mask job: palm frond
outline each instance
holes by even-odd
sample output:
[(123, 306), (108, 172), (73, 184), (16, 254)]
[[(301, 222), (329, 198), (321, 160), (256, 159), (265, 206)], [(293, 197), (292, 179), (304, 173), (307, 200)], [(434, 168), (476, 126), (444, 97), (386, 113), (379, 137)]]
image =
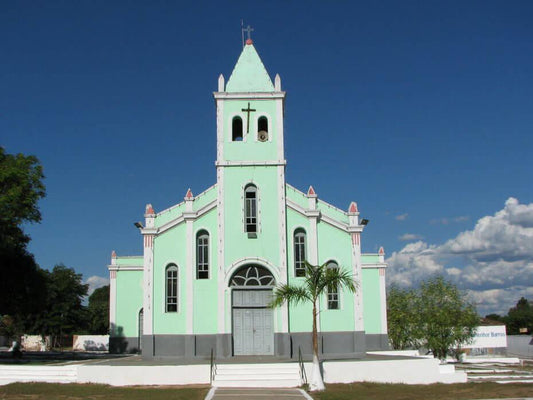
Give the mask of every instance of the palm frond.
[(296, 304), (307, 301), (312, 301), (312, 298), (306, 287), (302, 287), (290, 285), (285, 284), (278, 287), (274, 290), (273, 296), (273, 300), (269, 303), (269, 307), (274, 308), (280, 306), (287, 301)]

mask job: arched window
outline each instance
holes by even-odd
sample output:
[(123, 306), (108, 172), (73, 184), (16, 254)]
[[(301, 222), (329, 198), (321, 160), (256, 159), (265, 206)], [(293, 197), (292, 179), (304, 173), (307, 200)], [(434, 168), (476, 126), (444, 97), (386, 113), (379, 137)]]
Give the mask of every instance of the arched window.
[(246, 186), (245, 191), (245, 231), (251, 236), (250, 234), (257, 234), (257, 189), (255, 185), (250, 184)]
[(198, 233), (196, 239), (196, 255), (197, 275), (197, 279), (209, 279), (209, 235), (207, 231), (203, 230)]
[[(327, 295), (327, 308), (330, 309), (338, 309), (340, 308), (338, 288), (337, 285), (329, 285), (327, 289), (328, 290)], [(328, 270), (329, 269), (339, 269), (338, 264), (334, 261), (329, 261), (327, 265)]]
[(297, 229), (294, 233), (294, 259), (295, 277), (304, 277), (305, 275), (306, 246), (306, 232), (302, 229)]
[(241, 117), (237, 116), (235, 116), (232, 121), (232, 141), (242, 141), (243, 139), (243, 123)]
[(261, 116), (258, 120), (257, 129), (258, 140), (262, 142), (264, 142), (268, 140), (268, 120), (265, 116)]
[(166, 312), (178, 312), (178, 267), (174, 264), (170, 264), (166, 269)]
[(237, 271), (233, 276), (230, 281), (230, 286), (275, 286), (275, 279), (271, 272), (266, 268), (262, 266), (258, 265), (250, 265), (242, 268)]

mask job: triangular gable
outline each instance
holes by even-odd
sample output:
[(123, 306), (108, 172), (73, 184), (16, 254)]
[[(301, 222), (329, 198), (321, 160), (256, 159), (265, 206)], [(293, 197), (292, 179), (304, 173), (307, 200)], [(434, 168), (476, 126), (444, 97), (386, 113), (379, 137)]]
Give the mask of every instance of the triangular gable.
[(246, 44), (235, 66), (226, 86), (226, 92), (271, 92), (275, 91), (273, 84), (253, 44)]

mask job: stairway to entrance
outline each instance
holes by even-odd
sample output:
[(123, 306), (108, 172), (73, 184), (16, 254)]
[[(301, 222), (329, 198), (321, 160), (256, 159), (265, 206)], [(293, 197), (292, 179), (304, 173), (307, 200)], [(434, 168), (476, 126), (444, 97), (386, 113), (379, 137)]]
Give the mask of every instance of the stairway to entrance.
[(301, 385), (300, 375), (298, 363), (272, 363), (270, 364), (218, 364), (216, 368), (215, 375), (212, 384), (215, 387), (268, 387), (272, 388), (277, 387), (297, 387)]

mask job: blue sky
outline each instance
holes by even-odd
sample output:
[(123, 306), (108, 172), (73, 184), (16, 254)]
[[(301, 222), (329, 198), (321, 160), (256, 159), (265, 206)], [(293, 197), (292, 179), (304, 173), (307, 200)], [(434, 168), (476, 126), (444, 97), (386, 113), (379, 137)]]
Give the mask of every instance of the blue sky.
[(362, 216), (371, 220), (362, 238), (363, 252), (374, 252), (384, 245), (389, 263), (388, 280), (408, 286), (439, 272), (471, 292), (481, 313), (504, 312), (522, 296), (533, 298), (533, 138), (533, 52), (532, 1), (452, 1), (362, 2), (350, 1), (188, 2), (166, 1), (5, 1), (0, 12), (0, 144), (10, 153), (34, 154), (43, 162), (48, 196), (41, 203), (43, 223), (26, 227), (32, 238), (30, 249), (44, 269), (61, 262), (79, 271), (94, 285), (105, 282), (111, 250), (121, 255), (141, 254), (141, 239), (132, 222), (142, 219), (145, 203), (152, 203), (157, 212), (181, 201), (188, 187), (196, 194), (215, 183), (215, 109), (212, 97), (220, 72), (228, 79), (241, 50), (241, 19), (254, 27), (253, 42), (272, 78), (278, 72), (287, 95), (285, 119), (287, 180), (302, 191), (312, 184), (320, 198), (346, 210), (351, 200), (357, 200)]

